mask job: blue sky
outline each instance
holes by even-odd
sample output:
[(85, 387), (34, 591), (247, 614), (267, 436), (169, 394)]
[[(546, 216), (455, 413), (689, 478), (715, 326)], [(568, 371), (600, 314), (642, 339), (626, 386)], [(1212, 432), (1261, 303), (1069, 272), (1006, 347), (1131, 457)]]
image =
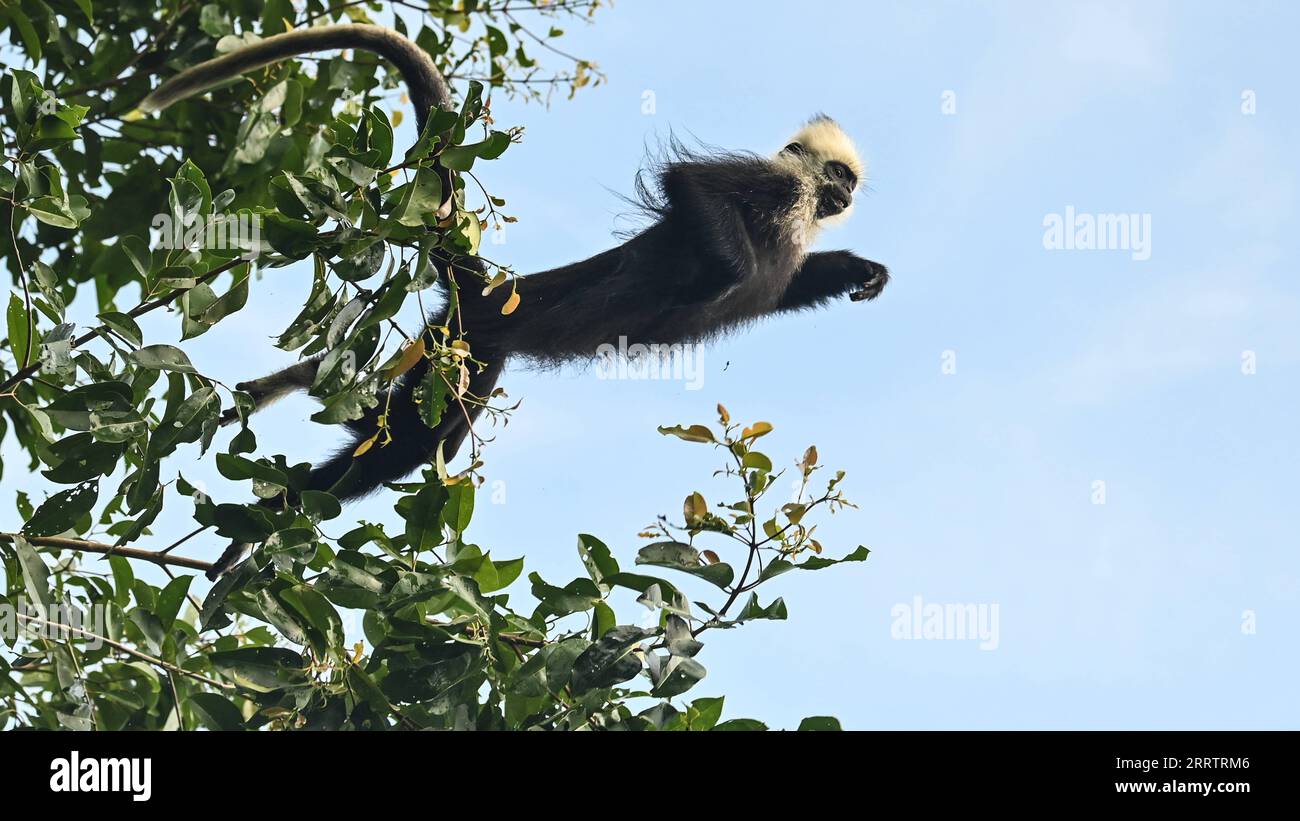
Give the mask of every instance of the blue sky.
[[(486, 451), (488, 481), (504, 482), (503, 505), (482, 494), (471, 537), (499, 557), (527, 556), (529, 568), (558, 583), (583, 573), (574, 548), (577, 532), (595, 533), (630, 565), (642, 525), (678, 510), (686, 493), (730, 490), (709, 479), (717, 454), (658, 435), (655, 425), (711, 421), (720, 401), (739, 419), (772, 421), (764, 451), (790, 465), (814, 442), (825, 465), (847, 471), (845, 492), (861, 509), (823, 518), (818, 533), (830, 554), (870, 546), (870, 560), (814, 574), (787, 574), (762, 590), (786, 598), (791, 619), (705, 635), (708, 676), (690, 695), (727, 695), (726, 713), (793, 727), (803, 715), (835, 714), (852, 728), (1297, 728), (1296, 700), (1300, 507), (1294, 502), (1300, 441), (1294, 425), (1300, 370), (1296, 149), (1300, 136), (1294, 43), (1300, 12), (1292, 3), (1209, 4), (622, 2), (588, 28), (567, 23), (566, 48), (598, 62), (610, 81), (546, 108), (494, 100), (498, 123), (527, 125), (526, 141), (492, 164), (485, 180), (520, 219), (488, 254), (527, 272), (570, 262), (610, 247), (646, 145), (672, 131), (723, 146), (771, 152), (812, 112), (830, 113), (854, 136), (870, 163), (869, 188), (848, 224), (822, 235), (821, 248), (849, 248), (890, 266), (895, 278), (879, 301), (769, 321), (709, 347), (700, 391), (676, 382), (601, 381), (593, 371), (509, 372), (502, 385), (523, 405)], [(187, 348), (202, 371), (234, 382), (292, 361), (267, 341), (291, 320), (307, 284), (290, 270), (265, 271), (247, 308)], [(892, 609), (918, 596), (926, 602), (998, 605), (998, 649), (981, 651), (976, 641), (891, 639)], [(1151, 258), (1139, 262), (1124, 250), (1045, 250), (1043, 219), (1070, 206), (1080, 213), (1150, 215)], [(281, 403), (256, 424), (262, 446), (310, 460), (332, 449), (336, 432), (308, 422), (310, 400)], [(169, 466), (233, 499), (244, 491), (181, 451)], [(351, 506), (348, 517), (395, 522), (389, 496)], [(188, 505), (173, 502), (159, 539), (188, 530)], [(174, 317), (152, 326), (153, 342), (176, 337)], [(14, 462), (2, 484), (9, 495), (23, 480)], [(215, 555), (220, 545), (194, 541), (188, 552)], [(643, 92), (654, 92), (655, 114), (642, 113)], [(1254, 352), (1255, 373), (1243, 373), (1243, 352)], [(627, 600), (623, 620), (641, 618)]]

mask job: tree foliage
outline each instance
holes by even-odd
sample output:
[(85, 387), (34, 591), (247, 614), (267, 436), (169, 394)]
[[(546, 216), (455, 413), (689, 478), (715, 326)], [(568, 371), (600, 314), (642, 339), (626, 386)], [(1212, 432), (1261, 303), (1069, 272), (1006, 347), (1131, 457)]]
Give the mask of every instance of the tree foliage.
[[(170, 310), (182, 342), (206, 333), (244, 307), (258, 271), (290, 266), (309, 273), (303, 308), (276, 340), (283, 350), (326, 355), (312, 392), (323, 404), (313, 420), (330, 424), (355, 419), (385, 400), (385, 388), (423, 356), (433, 364), (418, 395), (426, 424), (466, 402), (498, 400), (466, 395), (468, 376), (481, 365), (455, 327), (403, 330), (394, 319), (406, 302), (428, 299), (438, 274), (431, 251), (475, 256), (488, 225), (512, 220), (478, 174), (522, 135), (492, 121), (491, 91), (539, 99), (601, 81), (595, 67), (556, 48), (563, 20), (589, 16), (598, 3), (534, 0), (431, 0), (384, 19), (425, 47), (461, 93), (458, 112), (438, 112), (404, 154), (394, 142), (405, 100), (396, 70), (366, 53), (280, 63), (146, 119), (132, 113), (159, 77), (285, 28), (336, 20), (368, 22), (380, 4), (239, 0), (227, 3), (66, 0), (15, 0), (0, 7), (0, 32), (9, 32), (1, 94), (0, 255), (12, 277), (0, 374), (0, 437), (28, 461), (0, 467), (37, 472), (62, 489), (39, 501), (17, 494), (20, 529), (0, 535), (5, 589), (0, 608), (0, 726), (55, 728), (555, 728), (752, 729), (758, 721), (722, 718), (722, 699), (680, 700), (706, 673), (698, 657), (705, 632), (788, 615), (782, 599), (761, 599), (757, 588), (788, 571), (830, 567), (808, 519), (814, 509), (844, 507), (837, 473), (820, 493), (809, 492), (818, 457), (811, 447), (797, 466), (804, 489), (770, 516), (758, 508), (780, 473), (755, 445), (771, 425), (738, 426), (720, 406), (719, 426), (661, 427), (665, 434), (718, 447), (740, 494), (713, 509), (699, 491), (687, 495), (680, 520), (659, 519), (628, 569), (594, 535), (577, 538), (584, 576), (560, 586), (529, 573), (530, 597), (503, 592), (523, 575), (523, 559), (499, 559), (466, 538), (481, 477), (478, 439), (468, 467), (452, 474), (440, 457), (418, 480), (391, 486), (400, 528), (364, 522), (334, 538), (344, 514), (332, 495), (303, 488), (310, 466), (261, 452), (248, 416), (250, 398), (210, 377), (180, 346), (145, 339), (140, 317)], [(259, 544), (251, 560), (207, 589), (190, 574), (208, 564), (172, 551), (198, 532)], [(255, 501), (211, 499), (167, 461), (181, 447), (199, 450), (228, 479), (247, 482)], [(192, 504), (195, 532), (164, 548), (152, 528), (165, 504)], [(443, 196), (434, 161), (461, 172), (456, 211), (440, 223), (432, 215)], [(617, 618), (611, 595), (630, 589), (647, 615), (634, 624)], [(512, 270), (490, 260), (485, 288), (511, 288)], [(215, 448), (222, 409), (239, 427), (222, 450)], [(87, 328), (68, 319), (73, 300), (94, 301)], [(402, 446), (383, 428), (360, 448)], [(533, 52), (565, 62), (565, 71), (549, 75)], [(716, 591), (692, 602), (686, 589)], [(862, 547), (838, 561), (865, 560)]]

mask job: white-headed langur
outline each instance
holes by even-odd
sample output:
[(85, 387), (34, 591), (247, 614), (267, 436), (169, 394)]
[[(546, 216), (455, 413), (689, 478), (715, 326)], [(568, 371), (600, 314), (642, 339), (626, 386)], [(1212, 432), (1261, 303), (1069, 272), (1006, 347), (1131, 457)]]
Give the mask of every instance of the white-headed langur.
[[(595, 357), (598, 347), (622, 337), (649, 345), (699, 342), (770, 314), (817, 307), (841, 295), (867, 301), (879, 295), (889, 279), (885, 266), (844, 251), (810, 252), (819, 228), (846, 218), (866, 170), (848, 135), (832, 119), (818, 115), (771, 158), (742, 152), (693, 152), (676, 147), (672, 158), (638, 179), (637, 193), (653, 224), (619, 246), (582, 261), (518, 279), (519, 309), (503, 316), (508, 288), (482, 295), (483, 262), (473, 257), (438, 258), (446, 277), (456, 279), (460, 326), (476, 359), (487, 365), (470, 379), (468, 396), (486, 400), (510, 358), (547, 366)], [(364, 495), (428, 463), (440, 444), (449, 461), (468, 433), (480, 403), (466, 403), (467, 413), (446, 411), (435, 428), (426, 426), (411, 396), (430, 364), (424, 359), (389, 388), (391, 396), (361, 418), (347, 423), (353, 440), (311, 472), (308, 487), (331, 492), (342, 501)], [(396, 65), (409, 89), (421, 133), (433, 107), (454, 109), (448, 86), (425, 51), (395, 31), (373, 25), (343, 24), (289, 31), (185, 70), (156, 89), (140, 106), (143, 112), (155, 111), (245, 73), (290, 57), (327, 49), (361, 49), (377, 53)], [(258, 380), (238, 384), (260, 406), (313, 383), (320, 356)], [(392, 442), (354, 455), (359, 443), (373, 436), (384, 408)], [(208, 575), (215, 579), (243, 556), (247, 545), (230, 546)], [(445, 217), (453, 206), (449, 172), (440, 169), (447, 194), (438, 214)], [(428, 325), (444, 326), (449, 307)]]

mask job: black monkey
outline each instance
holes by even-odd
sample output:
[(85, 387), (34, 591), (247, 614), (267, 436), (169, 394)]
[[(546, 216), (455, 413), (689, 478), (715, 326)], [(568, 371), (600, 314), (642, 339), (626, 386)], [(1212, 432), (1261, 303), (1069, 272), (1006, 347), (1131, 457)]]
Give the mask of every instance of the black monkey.
[[(667, 344), (701, 341), (769, 314), (817, 307), (842, 294), (859, 301), (876, 297), (888, 282), (887, 268), (846, 251), (808, 252), (820, 227), (846, 218), (866, 170), (851, 141), (832, 119), (818, 115), (772, 158), (746, 153), (681, 154), (658, 170), (652, 184), (637, 184), (654, 224), (621, 245), (583, 261), (519, 279), (519, 310), (503, 316), (504, 288), (481, 296), (482, 263), (476, 259), (440, 260), (458, 287), (460, 320), (475, 357), (488, 366), (470, 379), (468, 395), (485, 399), (492, 391), (505, 363), (514, 356), (546, 366), (594, 356), (601, 345), (624, 337), (638, 342)], [(349, 424), (354, 439), (312, 472), (308, 484), (345, 500), (364, 495), (427, 464), (440, 442), (449, 460), (468, 433), (479, 406), (467, 403), (468, 414), (448, 410), (433, 430), (421, 421), (411, 395), (430, 365), (424, 360), (393, 385), (391, 400)], [(292, 56), (328, 48), (361, 48), (379, 53), (397, 65), (410, 89), (421, 129), (431, 106), (452, 107), (446, 85), (425, 52), (395, 32), (369, 25), (333, 25), (289, 32), (189, 69), (164, 84), (140, 106), (152, 112), (246, 71)], [(262, 406), (292, 391), (311, 387), (319, 361), (317, 357), (238, 387)], [(354, 456), (358, 444), (376, 433), (379, 412), (386, 406), (392, 443)], [(243, 555), (247, 545), (230, 546), (208, 576), (215, 579)], [(451, 211), (448, 199), (439, 214)]]

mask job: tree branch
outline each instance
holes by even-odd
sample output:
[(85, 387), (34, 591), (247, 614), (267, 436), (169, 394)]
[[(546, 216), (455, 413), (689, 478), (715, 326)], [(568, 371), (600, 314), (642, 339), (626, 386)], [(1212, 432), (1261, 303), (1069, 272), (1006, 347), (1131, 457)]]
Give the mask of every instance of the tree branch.
[[(151, 562), (160, 565), (170, 565), (205, 571), (212, 568), (212, 563), (192, 558), (168, 555), (162, 552), (127, 546), (119, 546), (73, 538), (61, 537), (35, 537), (21, 536), (33, 545), (109, 555), (119, 555), (129, 559), (134, 559)], [(10, 542), (22, 534), (0, 533), (0, 541)]]

